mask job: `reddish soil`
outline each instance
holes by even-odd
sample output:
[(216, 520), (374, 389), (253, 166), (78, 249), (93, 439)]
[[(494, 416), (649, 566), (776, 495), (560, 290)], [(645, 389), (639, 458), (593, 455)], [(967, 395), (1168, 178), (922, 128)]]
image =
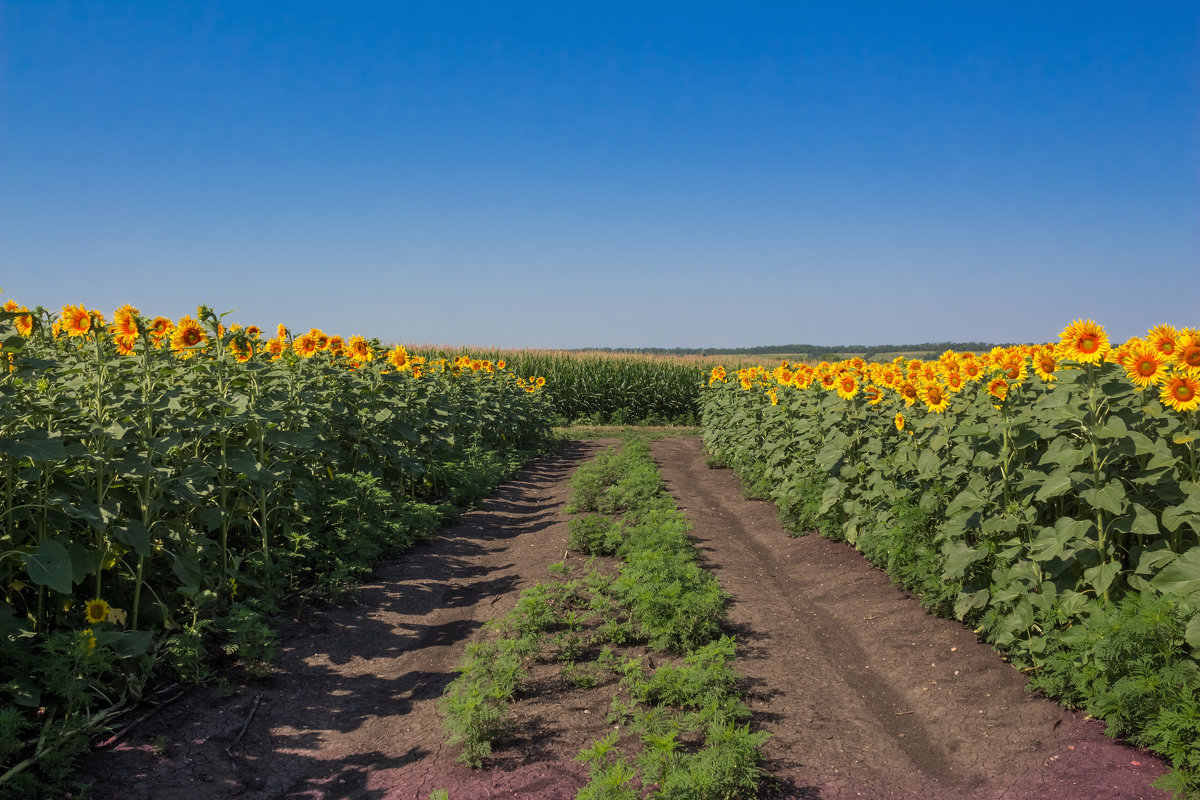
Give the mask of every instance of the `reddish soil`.
[[(190, 691), (83, 761), (79, 779), (93, 781), (91, 798), (195, 800), (226, 797), (425, 800), (433, 789), (448, 788), (451, 798), (570, 798), (586, 782), (586, 770), (573, 760), (579, 750), (607, 731), (608, 691), (566, 691), (550, 670), (534, 670), (527, 698), (514, 705), (516, 730), (483, 771), (456, 764), (457, 749), (446, 747), (437, 703), (468, 643), (483, 636), (482, 624), (509, 611), (522, 589), (548, 578), (547, 567), (566, 555), (565, 481), (575, 467), (605, 443), (566, 443), (557, 454), (537, 462), (429, 544), (379, 568), (355, 606), (309, 610), (284, 628), (281, 658), (266, 682), (236, 684), (228, 697), (207, 689)], [(1163, 798), (1147, 784), (1165, 769), (1154, 757), (1105, 738), (1101, 725), (1025, 692), (1021, 676), (959, 624), (933, 618), (850, 548), (815, 536), (789, 538), (767, 503), (745, 500), (733, 473), (705, 469), (698, 439), (658, 441), (653, 449), (669, 488), (692, 521), (705, 559), (734, 599), (729, 615), (757, 727), (773, 734), (765, 749), (775, 781), (763, 796), (804, 798), (1100, 798)]]

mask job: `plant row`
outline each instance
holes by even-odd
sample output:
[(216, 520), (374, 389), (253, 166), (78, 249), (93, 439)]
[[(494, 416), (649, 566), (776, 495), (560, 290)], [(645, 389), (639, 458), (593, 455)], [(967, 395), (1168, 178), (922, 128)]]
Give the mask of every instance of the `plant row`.
[(347, 340), (314, 329), (295, 336), (281, 326), (269, 340), (255, 327), (228, 326), (206, 306), (182, 320), (150, 319), (126, 305), (109, 324), (99, 312), (72, 305), (55, 314), (8, 304), (0, 322), (0, 557), (0, 790), (31, 796), (35, 763), (50, 780), (63, 776), (82, 736), (140, 697), (152, 666), (165, 663), (182, 679), (203, 679), (210, 650), (220, 647), (260, 671), (269, 659), (273, 640), (261, 619), (278, 597), (299, 591), (334, 597), (350, 588), (372, 558), (401, 551), (432, 531), (452, 508), (487, 489), (548, 440), (550, 414), (536, 383), (495, 363), (469, 360), (429, 362), (354, 336)]
[(948, 352), (938, 360), (869, 364), (856, 360), (806, 367), (742, 370), (735, 378), (715, 369), (703, 398), (704, 441), (714, 461), (738, 468), (749, 491), (774, 500), (784, 521), (799, 533), (814, 529), (854, 545), (932, 608), (965, 621), (1000, 647), (1045, 691), (1108, 721), (1109, 732), (1165, 754), (1175, 768), (1162, 784), (1180, 795), (1200, 790), (1200, 472), (1196, 444), (1200, 383), (1200, 332), (1163, 327), (1112, 348), (1101, 326), (1079, 320), (1063, 331), (1060, 342), (1038, 347), (997, 348), (986, 354)]
[(564, 563), (554, 567), (564, 578), (525, 590), (511, 613), (489, 625), (496, 637), (469, 646), (457, 679), (448, 686), (442, 702), (451, 742), (462, 746), (461, 760), (478, 767), (508, 730), (508, 707), (521, 696), (530, 666), (536, 662), (557, 662), (563, 682), (578, 688), (611, 687), (613, 694), (609, 721), (615, 728), (583, 750), (577, 759), (589, 765), (590, 780), (577, 798), (722, 798), (754, 795), (762, 776), (760, 747), (767, 734), (751, 732), (747, 722), (750, 715), (737, 689), (741, 679), (733, 667), (737, 644), (721, 632), (727, 599), (714, 578), (697, 565), (687, 523), (665, 491), (645, 441), (633, 439), (618, 453), (609, 451), (580, 468), (573, 478), (572, 513), (591, 512), (569, 523), (570, 549), (591, 558), (578, 578)]
[[(695, 359), (643, 356), (628, 354), (526, 350), (471, 352), (475, 357), (505, 360), (518, 374), (544, 376), (547, 382), (545, 393), (561, 422), (573, 424), (606, 424), (695, 425), (699, 414), (699, 388), (708, 372), (701, 362)], [(427, 356), (451, 357), (456, 353), (423, 350)]]

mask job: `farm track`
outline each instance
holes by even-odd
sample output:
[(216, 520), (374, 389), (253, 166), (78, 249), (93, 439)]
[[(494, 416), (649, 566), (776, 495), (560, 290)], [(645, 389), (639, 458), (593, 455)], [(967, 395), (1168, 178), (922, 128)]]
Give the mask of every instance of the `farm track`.
[[(379, 568), (354, 606), (313, 610), (285, 630), (281, 658), (266, 683), (240, 686), (227, 698), (208, 690), (193, 691), (137, 726), (113, 748), (85, 758), (79, 778), (94, 780), (91, 798), (195, 800), (226, 797), (424, 800), (434, 788), (449, 788), (452, 800), (507, 797), (569, 799), (585, 781), (586, 772), (572, 757), (606, 729), (604, 692), (563, 697), (536, 695), (515, 704), (517, 735), (484, 772), (456, 764), (457, 751), (446, 746), (436, 703), (468, 643), (479, 637), (482, 624), (510, 610), (520, 590), (547, 578), (546, 567), (562, 558), (566, 547), (566, 480), (577, 464), (594, 454), (607, 442), (566, 443), (557, 455), (541, 459), (429, 544)], [(773, 734), (765, 747), (770, 769), (781, 781), (768, 796), (804, 798), (977, 798), (981, 800), (1057, 798), (1161, 798), (1146, 786), (1164, 767), (1149, 755), (1104, 738), (1101, 725), (1025, 693), (1021, 676), (959, 624), (933, 618), (850, 548), (815, 536), (792, 539), (780, 528), (770, 504), (745, 500), (733, 473), (705, 469), (698, 439), (657, 441), (652, 450), (675, 500), (692, 521), (703, 556), (734, 600), (729, 616), (739, 642), (738, 669), (747, 676), (754, 725)]]
[[(79, 777), (95, 781), (91, 795), (96, 800), (212, 800), (235, 797), (370, 800), (426, 800), (433, 789), (448, 788), (454, 800), (507, 797), (571, 798), (586, 781), (586, 768), (571, 761), (579, 748), (574, 741), (558, 748), (543, 730), (518, 753), (497, 752), (497, 767), (479, 772), (456, 763), (457, 750), (447, 747), (437, 704), (466, 647), (487, 621), (504, 615), (515, 603), (520, 591), (548, 578), (547, 566), (563, 558), (566, 548), (566, 481), (577, 465), (611, 442), (565, 443), (556, 455), (535, 462), (430, 543), (380, 567), (359, 593), (359, 604), (314, 611), (284, 631), (282, 652), (271, 677), (263, 683), (240, 686), (232, 697), (223, 698), (209, 690), (194, 691), (146, 721), (113, 749), (88, 756)], [(554, 728), (544, 716), (518, 712), (521, 732)], [(258, 694), (263, 697), (232, 756), (226, 750), (236, 739)]]
[(740, 483), (730, 470), (708, 470), (698, 438), (655, 441), (651, 451), (678, 506), (696, 525), (692, 534), (724, 589), (734, 595), (729, 617), (739, 643), (738, 667), (751, 684), (748, 699), (759, 728), (772, 734), (764, 748), (771, 772), (783, 781), (777, 796), (804, 798), (974, 798), (981, 800), (1084, 798), (1103, 800), (1167, 797), (1147, 784), (1166, 769), (1153, 755), (1107, 739), (1100, 724), (1025, 691), (1023, 677), (959, 623), (933, 617), (850, 547), (815, 535), (790, 539), (777, 521), (772, 504), (742, 498)]

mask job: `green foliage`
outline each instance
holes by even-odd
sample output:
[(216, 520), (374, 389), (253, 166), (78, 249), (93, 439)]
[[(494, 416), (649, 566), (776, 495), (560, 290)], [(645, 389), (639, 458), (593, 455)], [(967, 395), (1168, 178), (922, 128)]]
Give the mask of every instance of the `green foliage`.
[(464, 661), (458, 669), (461, 675), (448, 685), (440, 704), (450, 745), (461, 744), (462, 752), (458, 760), (477, 769), (491, 753), (493, 744), (504, 732), (508, 726), (507, 708), (525, 678), (519, 644), (514, 640), (502, 639), (496, 642), (475, 643), (468, 646)]
[[(266, 674), (275, 644), (262, 619), (247, 611), (251, 600), (296, 592), (332, 599), (348, 598), (374, 558), (392, 555), (430, 534), (458, 504), (470, 503), (549, 442), (551, 411), (542, 392), (531, 392), (510, 373), (424, 364), (422, 376), (392, 367), (372, 342), (373, 360), (354, 364), (325, 350), (303, 359), (289, 348), (274, 360), (259, 340), (249, 360), (238, 359), (253, 343), (205, 306), (196, 312), (207, 342), (184, 358), (146, 339), (147, 319), (132, 323), (143, 333), (126, 356), (102, 325), (80, 338), (51, 335), (52, 315), (38, 308), (30, 336), (13, 335), (11, 313), (0, 317), (0, 584), (0, 707), (29, 715), (44, 707), (35, 730), (21, 729), (25, 747), (0, 754), (0, 787), (33, 786), (55, 750), (71, 751), (70, 735), (87, 735), (137, 696), (157, 658), (188, 682), (206, 679), (208, 654), (223, 646), (254, 674)], [(88, 624), (84, 604), (101, 599), (112, 614)]]
[(621, 521), (594, 514), (571, 519), (568, 523), (568, 545), (571, 550), (588, 555), (607, 556), (615, 554), (623, 537), (623, 527)]
[[(558, 418), (567, 423), (601, 425), (609, 424), (694, 425), (698, 419), (699, 389), (708, 369), (700, 362), (693, 360), (554, 351), (466, 351), (471, 356), (505, 361), (508, 369), (521, 376), (541, 375), (546, 378), (545, 396)], [(452, 357), (459, 352), (432, 350), (424, 352), (429, 357)]]
[[(813, 529), (853, 545), (939, 614), (953, 615), (977, 628), (1049, 693), (1084, 707), (1130, 739), (1174, 752), (1178, 772), (1168, 782), (1200, 792), (1200, 773), (1166, 728), (1168, 718), (1188, 729), (1191, 688), (1200, 648), (1200, 458), (1196, 415), (1166, 409), (1153, 392), (1135, 390), (1118, 364), (1062, 362), (1050, 382), (1037, 378), (1010, 380), (1003, 401), (986, 391), (987, 380), (965, 383), (942, 413), (906, 403), (895, 390), (882, 389), (878, 406), (859, 395), (847, 401), (813, 381), (807, 388), (780, 384), (770, 372), (744, 373), (736, 380), (716, 381), (701, 391), (703, 437), (710, 459), (737, 469), (749, 495), (773, 499), (786, 526), (799, 533)], [(1107, 632), (1103, 643), (1080, 644), (1115, 619), (1125, 627)], [(835, 367), (867, 379), (871, 369), (846, 363)], [(1136, 621), (1148, 613), (1160, 624)]]

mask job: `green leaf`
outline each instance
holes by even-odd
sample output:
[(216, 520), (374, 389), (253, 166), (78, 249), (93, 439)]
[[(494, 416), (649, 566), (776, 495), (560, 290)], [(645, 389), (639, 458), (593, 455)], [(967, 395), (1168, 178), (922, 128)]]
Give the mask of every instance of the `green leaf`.
[(1047, 477), (1041, 488), (1036, 495), (1035, 500), (1042, 501), (1062, 495), (1068, 491), (1075, 485), (1071, 475), (1068, 471), (1058, 471)]
[(1197, 650), (1200, 650), (1200, 612), (1192, 617), (1187, 626), (1185, 632), (1185, 639), (1190, 646)]
[(154, 554), (150, 535), (141, 521), (131, 520), (119, 525), (114, 526), (112, 530), (113, 536), (119, 541), (129, 546), (140, 556), (149, 558)]
[(15, 458), (28, 458), (35, 462), (62, 460), (67, 456), (61, 438), (53, 438), (43, 431), (30, 431), (17, 438), (8, 438), (0, 437), (0, 452)]
[(1097, 597), (1105, 594), (1121, 570), (1120, 562), (1111, 561), (1086, 569), (1083, 574), (1084, 581), (1093, 588)]
[(1164, 594), (1187, 597), (1200, 600), (1200, 545), (1189, 549), (1163, 568), (1149, 583)]
[(1123, 514), (1125, 510), (1126, 493), (1124, 488), (1119, 481), (1107, 481), (1103, 486), (1086, 489), (1080, 493), (1082, 498), (1095, 508), (1117, 515)]
[(960, 593), (954, 605), (954, 614), (957, 619), (963, 620), (970, 611), (984, 608), (987, 604), (989, 597), (989, 593), (987, 589), (983, 589), (972, 593)]
[(35, 584), (48, 587), (59, 593), (68, 594), (73, 590), (73, 573), (71, 560), (67, 549), (58, 541), (50, 539), (43, 542), (35, 552), (22, 554), (27, 573)]
[(969, 566), (987, 557), (988, 549), (984, 546), (972, 548), (960, 540), (952, 542), (948, 547), (946, 558), (943, 568), (943, 572), (946, 577), (956, 578), (964, 576)]
[(1130, 530), (1134, 534), (1145, 536), (1157, 536), (1160, 532), (1157, 518), (1155, 514), (1139, 503), (1131, 502), (1129, 508), (1133, 511), (1134, 517)]
[(97, 644), (111, 648), (116, 656), (120, 658), (128, 658), (142, 655), (147, 652), (154, 636), (151, 631), (103, 631), (96, 634)]

